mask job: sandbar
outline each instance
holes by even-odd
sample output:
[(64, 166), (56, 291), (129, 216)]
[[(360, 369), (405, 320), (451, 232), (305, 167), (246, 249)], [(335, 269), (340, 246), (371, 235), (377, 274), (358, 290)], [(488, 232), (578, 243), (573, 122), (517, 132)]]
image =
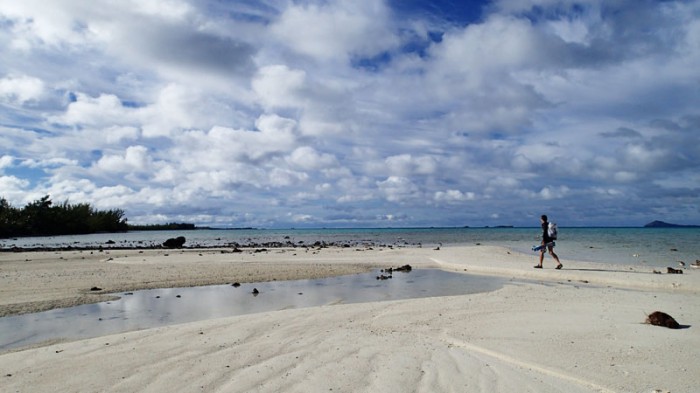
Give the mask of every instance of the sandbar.
[[(209, 392), (524, 392), (692, 392), (700, 386), (700, 271), (684, 268), (684, 274), (656, 274), (648, 267), (572, 261), (561, 255), (564, 269), (555, 271), (553, 261), (545, 259), (545, 269), (532, 269), (536, 257), (493, 246), (448, 246), (439, 248), (344, 248), (247, 250), (238, 254), (227, 250), (143, 250), (0, 253), (0, 312), (9, 315), (101, 300), (107, 293), (133, 289), (325, 277), (404, 265), (511, 278), (509, 283), (497, 291), (457, 296), (313, 307), (209, 320), (69, 342), (61, 342), (0, 354), (0, 384), (7, 392), (81, 392), (85, 391), (136, 392), (204, 391)], [(643, 324), (647, 314), (657, 310), (671, 314), (684, 328), (672, 329)]]

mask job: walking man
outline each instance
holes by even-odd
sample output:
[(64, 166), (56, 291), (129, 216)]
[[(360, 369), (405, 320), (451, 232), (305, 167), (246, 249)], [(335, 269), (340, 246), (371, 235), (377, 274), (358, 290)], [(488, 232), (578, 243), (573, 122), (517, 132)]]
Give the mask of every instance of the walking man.
[(545, 215), (541, 215), (542, 240), (539, 258), (539, 264), (534, 266), (534, 268), (543, 268), (543, 262), (545, 251), (548, 250), (549, 254), (555, 259), (558, 264), (556, 269), (561, 269), (563, 266), (559, 260), (558, 256), (553, 251), (555, 244), (556, 234), (550, 233), (550, 225), (548, 221), (548, 217)]

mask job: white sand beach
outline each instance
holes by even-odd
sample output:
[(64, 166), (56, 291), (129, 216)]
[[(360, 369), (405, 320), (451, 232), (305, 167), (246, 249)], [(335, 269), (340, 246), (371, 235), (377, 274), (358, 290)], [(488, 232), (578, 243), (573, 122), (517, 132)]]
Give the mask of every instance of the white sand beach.
[[(535, 255), (520, 255), (497, 246), (454, 246), (436, 250), (424, 248), (372, 249), (333, 248), (317, 250), (292, 249), (222, 254), (222, 250), (143, 251), (8, 253), (0, 253), (0, 311), (7, 315), (93, 301), (101, 295), (90, 292), (90, 287), (102, 287), (101, 293), (146, 288), (330, 276), (389, 266), (437, 267), (452, 271), (516, 279), (495, 292), (446, 297), (314, 307), (210, 320), (19, 350), (0, 355), (0, 384), (3, 392), (253, 392), (694, 392), (700, 389), (700, 270), (686, 269), (682, 275), (654, 274), (651, 268), (569, 261), (561, 254), (564, 270), (554, 270), (555, 263), (547, 257), (544, 269), (533, 269)], [(685, 328), (676, 330), (644, 324), (646, 315), (657, 310), (670, 314)]]

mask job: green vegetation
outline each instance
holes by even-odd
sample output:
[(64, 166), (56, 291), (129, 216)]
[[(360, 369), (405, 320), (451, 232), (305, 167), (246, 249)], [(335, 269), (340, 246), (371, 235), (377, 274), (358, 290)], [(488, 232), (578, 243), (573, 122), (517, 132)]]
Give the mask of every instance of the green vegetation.
[(95, 210), (88, 204), (83, 203), (71, 205), (67, 201), (54, 206), (48, 195), (36, 201), (32, 202), (21, 208), (16, 208), (10, 205), (5, 198), (0, 198), (0, 238), (4, 238), (20, 236), (40, 236), (84, 234), (103, 232), (122, 232), (128, 229), (127, 220), (124, 216), (124, 211), (117, 209), (103, 211)]

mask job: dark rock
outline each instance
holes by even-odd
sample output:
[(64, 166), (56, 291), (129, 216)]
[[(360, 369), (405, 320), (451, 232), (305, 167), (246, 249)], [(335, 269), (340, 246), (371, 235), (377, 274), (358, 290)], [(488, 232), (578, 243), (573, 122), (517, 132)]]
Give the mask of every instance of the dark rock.
[(241, 284), (237, 282), (236, 282), (232, 284), (232, 286), (237, 288), (241, 286)]
[(98, 287), (97, 287), (93, 287), (89, 290), (94, 291), (100, 291), (103, 289)]
[(256, 296), (260, 293), (257, 288), (254, 288), (252, 292), (253, 295)]
[(109, 240), (104, 244), (115, 244), (115, 241), (111, 240)]
[(680, 269), (675, 269), (671, 267), (668, 267), (667, 269), (667, 273), (670, 274), (683, 274), (683, 271)]
[(181, 236), (180, 237), (167, 239), (162, 245), (165, 248), (182, 248), (182, 247), (186, 241), (186, 237)]
[(679, 323), (675, 319), (669, 315), (663, 312), (656, 311), (648, 315), (645, 323), (653, 325), (658, 326), (666, 327), (672, 329), (680, 329), (681, 327)]
[[(407, 273), (411, 271), (412, 269), (413, 268), (409, 265), (404, 265), (404, 266), (393, 268), (382, 269), (381, 271), (382, 273), (386, 273), (389, 275), (387, 276), (382, 275), (377, 277), (378, 280), (392, 278), (392, 276), (391, 276), (393, 272), (403, 272)], [(386, 277), (384, 278), (381, 277)]]

